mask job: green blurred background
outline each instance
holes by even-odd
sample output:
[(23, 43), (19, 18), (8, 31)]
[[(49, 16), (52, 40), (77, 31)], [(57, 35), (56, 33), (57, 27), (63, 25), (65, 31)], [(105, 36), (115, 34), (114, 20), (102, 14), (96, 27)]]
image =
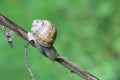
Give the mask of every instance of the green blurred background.
[[(17, 24), (23, 28), (28, 31), (30, 31), (32, 22), (35, 19), (45, 19), (49, 20), (56, 26), (58, 33), (56, 41), (54, 45), (58, 52), (70, 60), (96, 76), (101, 80), (120, 80), (120, 25), (120, 0), (0, 0), (0, 13), (4, 14), (4, 15)], [(21, 39), (21, 38), (14, 34), (13, 35), (14, 40), (13, 38), (14, 47), (12, 48), (11, 49), (5, 40), (4, 37), (2, 33), (2, 29), (0, 26), (0, 80), (31, 80), (31, 78), (26, 68), (23, 54), (24, 50), (25, 41)], [(36, 80), (84, 80), (78, 76), (74, 74), (71, 74), (69, 70), (57, 63), (54, 63), (49, 60), (43, 56), (34, 48), (30, 46), (28, 48), (28, 56), (29, 62), (34, 74), (35, 74)]]

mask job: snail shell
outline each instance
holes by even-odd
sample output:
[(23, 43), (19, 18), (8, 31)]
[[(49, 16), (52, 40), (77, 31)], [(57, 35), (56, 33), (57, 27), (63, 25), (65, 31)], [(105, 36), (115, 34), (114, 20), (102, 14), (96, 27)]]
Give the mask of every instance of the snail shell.
[(31, 31), (33, 35), (37, 42), (38, 42), (42, 45), (46, 47), (52, 47), (53, 44), (56, 38), (57, 31), (53, 24), (47, 20), (34, 20), (32, 26)]

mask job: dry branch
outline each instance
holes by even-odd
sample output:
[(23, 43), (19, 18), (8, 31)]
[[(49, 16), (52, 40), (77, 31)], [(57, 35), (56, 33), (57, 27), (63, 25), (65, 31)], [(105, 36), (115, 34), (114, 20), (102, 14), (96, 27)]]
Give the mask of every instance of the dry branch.
[[(75, 73), (86, 80), (100, 80), (94, 76), (86, 71), (82, 69), (70, 61), (65, 58), (64, 59), (61, 55), (62, 58), (59, 58), (55, 60), (57, 62), (69, 69), (71, 71)], [(15, 32), (16, 34), (22, 38), (27, 41), (29, 41), (27, 35), (27, 31), (26, 31), (19, 26), (14, 23), (7, 18), (1, 14), (0, 15), (0, 25), (4, 26)], [(34, 48), (35, 46), (35, 44), (31, 42), (30, 43)]]

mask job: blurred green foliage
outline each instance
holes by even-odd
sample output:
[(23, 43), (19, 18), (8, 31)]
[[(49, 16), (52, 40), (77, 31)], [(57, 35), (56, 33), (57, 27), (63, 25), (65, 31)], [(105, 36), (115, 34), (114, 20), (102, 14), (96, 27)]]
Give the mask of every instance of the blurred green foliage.
[[(4, 14), (6, 16), (11, 20), (19, 25), (23, 28), (28, 31), (30, 31), (31, 25), (33, 20), (36, 19), (46, 19), (51, 21), (56, 27), (58, 32), (56, 41), (54, 45), (57, 50), (61, 55), (65, 56), (73, 62), (80, 66), (84, 69), (88, 71), (96, 76), (101, 80), (120, 80), (120, 25), (120, 0), (0, 0), (0, 13)], [(14, 48), (10, 48), (6, 41), (5, 41), (4, 37), (2, 33), (2, 29), (0, 26), (0, 80), (31, 80), (31, 78), (25, 66), (25, 62), (24, 60), (23, 53), (25, 41), (21, 39), (21, 38), (14, 34), (13, 36)], [(28, 50), (28, 59), (34, 74), (35, 74), (36, 80), (84, 80), (77, 75), (71, 74), (70, 75), (70, 71), (57, 63), (53, 64), (52, 63), (51, 61), (39, 54), (39, 52), (35, 49), (29, 45)]]

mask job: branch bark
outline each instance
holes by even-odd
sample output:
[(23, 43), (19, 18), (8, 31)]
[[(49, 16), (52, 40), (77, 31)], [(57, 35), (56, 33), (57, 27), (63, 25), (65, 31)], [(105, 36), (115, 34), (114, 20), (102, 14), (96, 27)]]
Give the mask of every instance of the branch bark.
[[(59, 58), (55, 60), (57, 62), (69, 69), (71, 71), (75, 73), (86, 80), (100, 80), (94, 76), (86, 71), (82, 69), (70, 61), (65, 58), (61, 56), (63, 58)], [(10, 20), (1, 14), (0, 15), (0, 25), (4, 26), (15, 32), (16, 34), (22, 38), (27, 41), (29, 41), (27, 35), (27, 31), (26, 31), (16, 24), (14, 23)], [(30, 42), (31, 45), (36, 48), (34, 43)]]

